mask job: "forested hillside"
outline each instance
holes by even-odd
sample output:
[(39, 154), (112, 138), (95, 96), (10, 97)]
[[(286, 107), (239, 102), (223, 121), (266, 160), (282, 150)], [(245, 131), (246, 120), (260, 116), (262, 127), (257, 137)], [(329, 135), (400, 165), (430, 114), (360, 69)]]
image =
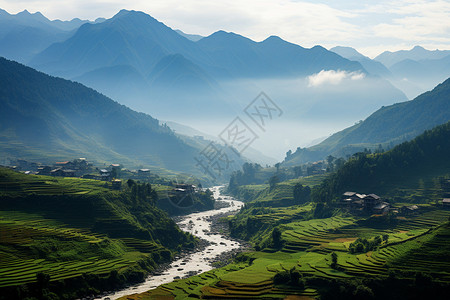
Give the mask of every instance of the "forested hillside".
[(334, 174), (325, 180), (313, 193), (313, 200), (320, 202), (327, 202), (340, 197), (342, 193), (349, 190), (364, 193), (375, 193), (381, 195), (397, 195), (402, 189), (413, 188), (423, 188), (426, 183), (434, 178), (450, 174), (450, 163), (448, 156), (450, 145), (450, 121), (424, 133), (411, 141), (403, 143), (384, 153), (378, 154), (372, 154), (358, 153)]

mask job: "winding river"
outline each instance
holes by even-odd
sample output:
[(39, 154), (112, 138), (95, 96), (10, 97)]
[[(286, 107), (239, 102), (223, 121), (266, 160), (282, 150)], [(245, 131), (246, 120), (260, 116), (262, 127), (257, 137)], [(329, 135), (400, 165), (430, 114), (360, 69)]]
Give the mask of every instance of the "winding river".
[(104, 298), (116, 299), (130, 294), (141, 293), (154, 288), (162, 284), (168, 283), (172, 281), (176, 278), (183, 278), (195, 274), (204, 272), (213, 269), (211, 263), (217, 256), (223, 253), (241, 247), (240, 243), (230, 239), (220, 233), (210, 232), (211, 228), (211, 222), (210, 217), (220, 214), (239, 210), (243, 206), (243, 202), (234, 199), (230, 197), (221, 195), (220, 190), (221, 186), (216, 186), (210, 189), (214, 194), (214, 198), (221, 201), (228, 202), (229, 206), (224, 208), (205, 211), (197, 213), (193, 213), (183, 217), (177, 224), (183, 230), (211, 243), (205, 249), (174, 260), (166, 270), (160, 274), (149, 276), (144, 282), (96, 299), (106, 299)]

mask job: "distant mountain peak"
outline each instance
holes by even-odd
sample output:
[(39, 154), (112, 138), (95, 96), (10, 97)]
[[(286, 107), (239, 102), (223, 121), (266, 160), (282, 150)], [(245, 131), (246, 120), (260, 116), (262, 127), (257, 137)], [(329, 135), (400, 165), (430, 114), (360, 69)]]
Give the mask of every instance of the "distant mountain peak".
[(219, 30), (210, 35), (209, 37), (236, 37), (244, 39), (249, 39), (245, 37), (236, 33), (232, 32), (227, 32), (223, 30)]
[(360, 58), (365, 57), (364, 55), (359, 52), (355, 49), (351, 47), (345, 46), (337, 46), (330, 49), (329, 50), (338, 54), (348, 59), (351, 58), (356, 57)]
[(284, 41), (283, 39), (278, 36), (274, 35), (272, 35), (270, 36), (263, 41)]
[(116, 19), (126, 17), (144, 17), (146, 18), (156, 20), (148, 14), (144, 12), (140, 11), (131, 10), (121, 9), (117, 14), (112, 17), (112, 19)]
[(419, 45), (417, 45), (413, 47), (412, 50), (426, 50), (426, 49)]

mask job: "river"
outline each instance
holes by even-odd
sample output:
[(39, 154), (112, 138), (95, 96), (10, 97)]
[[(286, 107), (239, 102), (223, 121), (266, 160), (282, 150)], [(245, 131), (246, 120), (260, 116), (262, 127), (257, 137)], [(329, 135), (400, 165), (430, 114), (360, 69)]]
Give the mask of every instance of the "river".
[(177, 223), (181, 229), (209, 242), (210, 244), (205, 249), (174, 260), (166, 270), (159, 274), (149, 276), (144, 282), (113, 293), (95, 299), (106, 299), (104, 298), (116, 299), (128, 295), (145, 292), (158, 286), (172, 281), (177, 277), (183, 278), (193, 274), (205, 272), (213, 269), (212, 262), (218, 256), (224, 253), (241, 247), (240, 243), (218, 233), (210, 232), (211, 228), (211, 222), (210, 217), (221, 214), (239, 210), (244, 204), (240, 201), (234, 199), (220, 194), (220, 190), (221, 186), (216, 186), (211, 189), (216, 200), (228, 202), (229, 206), (224, 208), (205, 211), (204, 212), (194, 213), (184, 216)]

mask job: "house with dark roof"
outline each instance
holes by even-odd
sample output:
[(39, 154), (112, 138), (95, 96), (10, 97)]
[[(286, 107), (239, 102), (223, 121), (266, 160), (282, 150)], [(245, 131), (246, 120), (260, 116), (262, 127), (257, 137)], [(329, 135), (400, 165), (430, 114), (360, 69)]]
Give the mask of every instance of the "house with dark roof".
[(401, 215), (412, 215), (418, 212), (419, 211), (419, 207), (416, 205), (412, 205), (410, 206), (402, 206), (399, 211)]
[(386, 202), (382, 202), (375, 205), (372, 210), (375, 214), (379, 214), (383, 215), (388, 213), (390, 209), (390, 204)]
[(350, 210), (356, 211), (360, 211), (364, 210), (368, 212), (371, 212), (379, 214), (384, 214), (388, 212), (390, 208), (390, 204), (382, 201), (381, 197), (375, 194), (361, 194), (354, 192), (346, 192), (342, 194), (341, 205), (342, 206)]
[(99, 171), (100, 175), (100, 179), (104, 181), (110, 181), (111, 179), (111, 172), (109, 170), (105, 169), (100, 169)]

